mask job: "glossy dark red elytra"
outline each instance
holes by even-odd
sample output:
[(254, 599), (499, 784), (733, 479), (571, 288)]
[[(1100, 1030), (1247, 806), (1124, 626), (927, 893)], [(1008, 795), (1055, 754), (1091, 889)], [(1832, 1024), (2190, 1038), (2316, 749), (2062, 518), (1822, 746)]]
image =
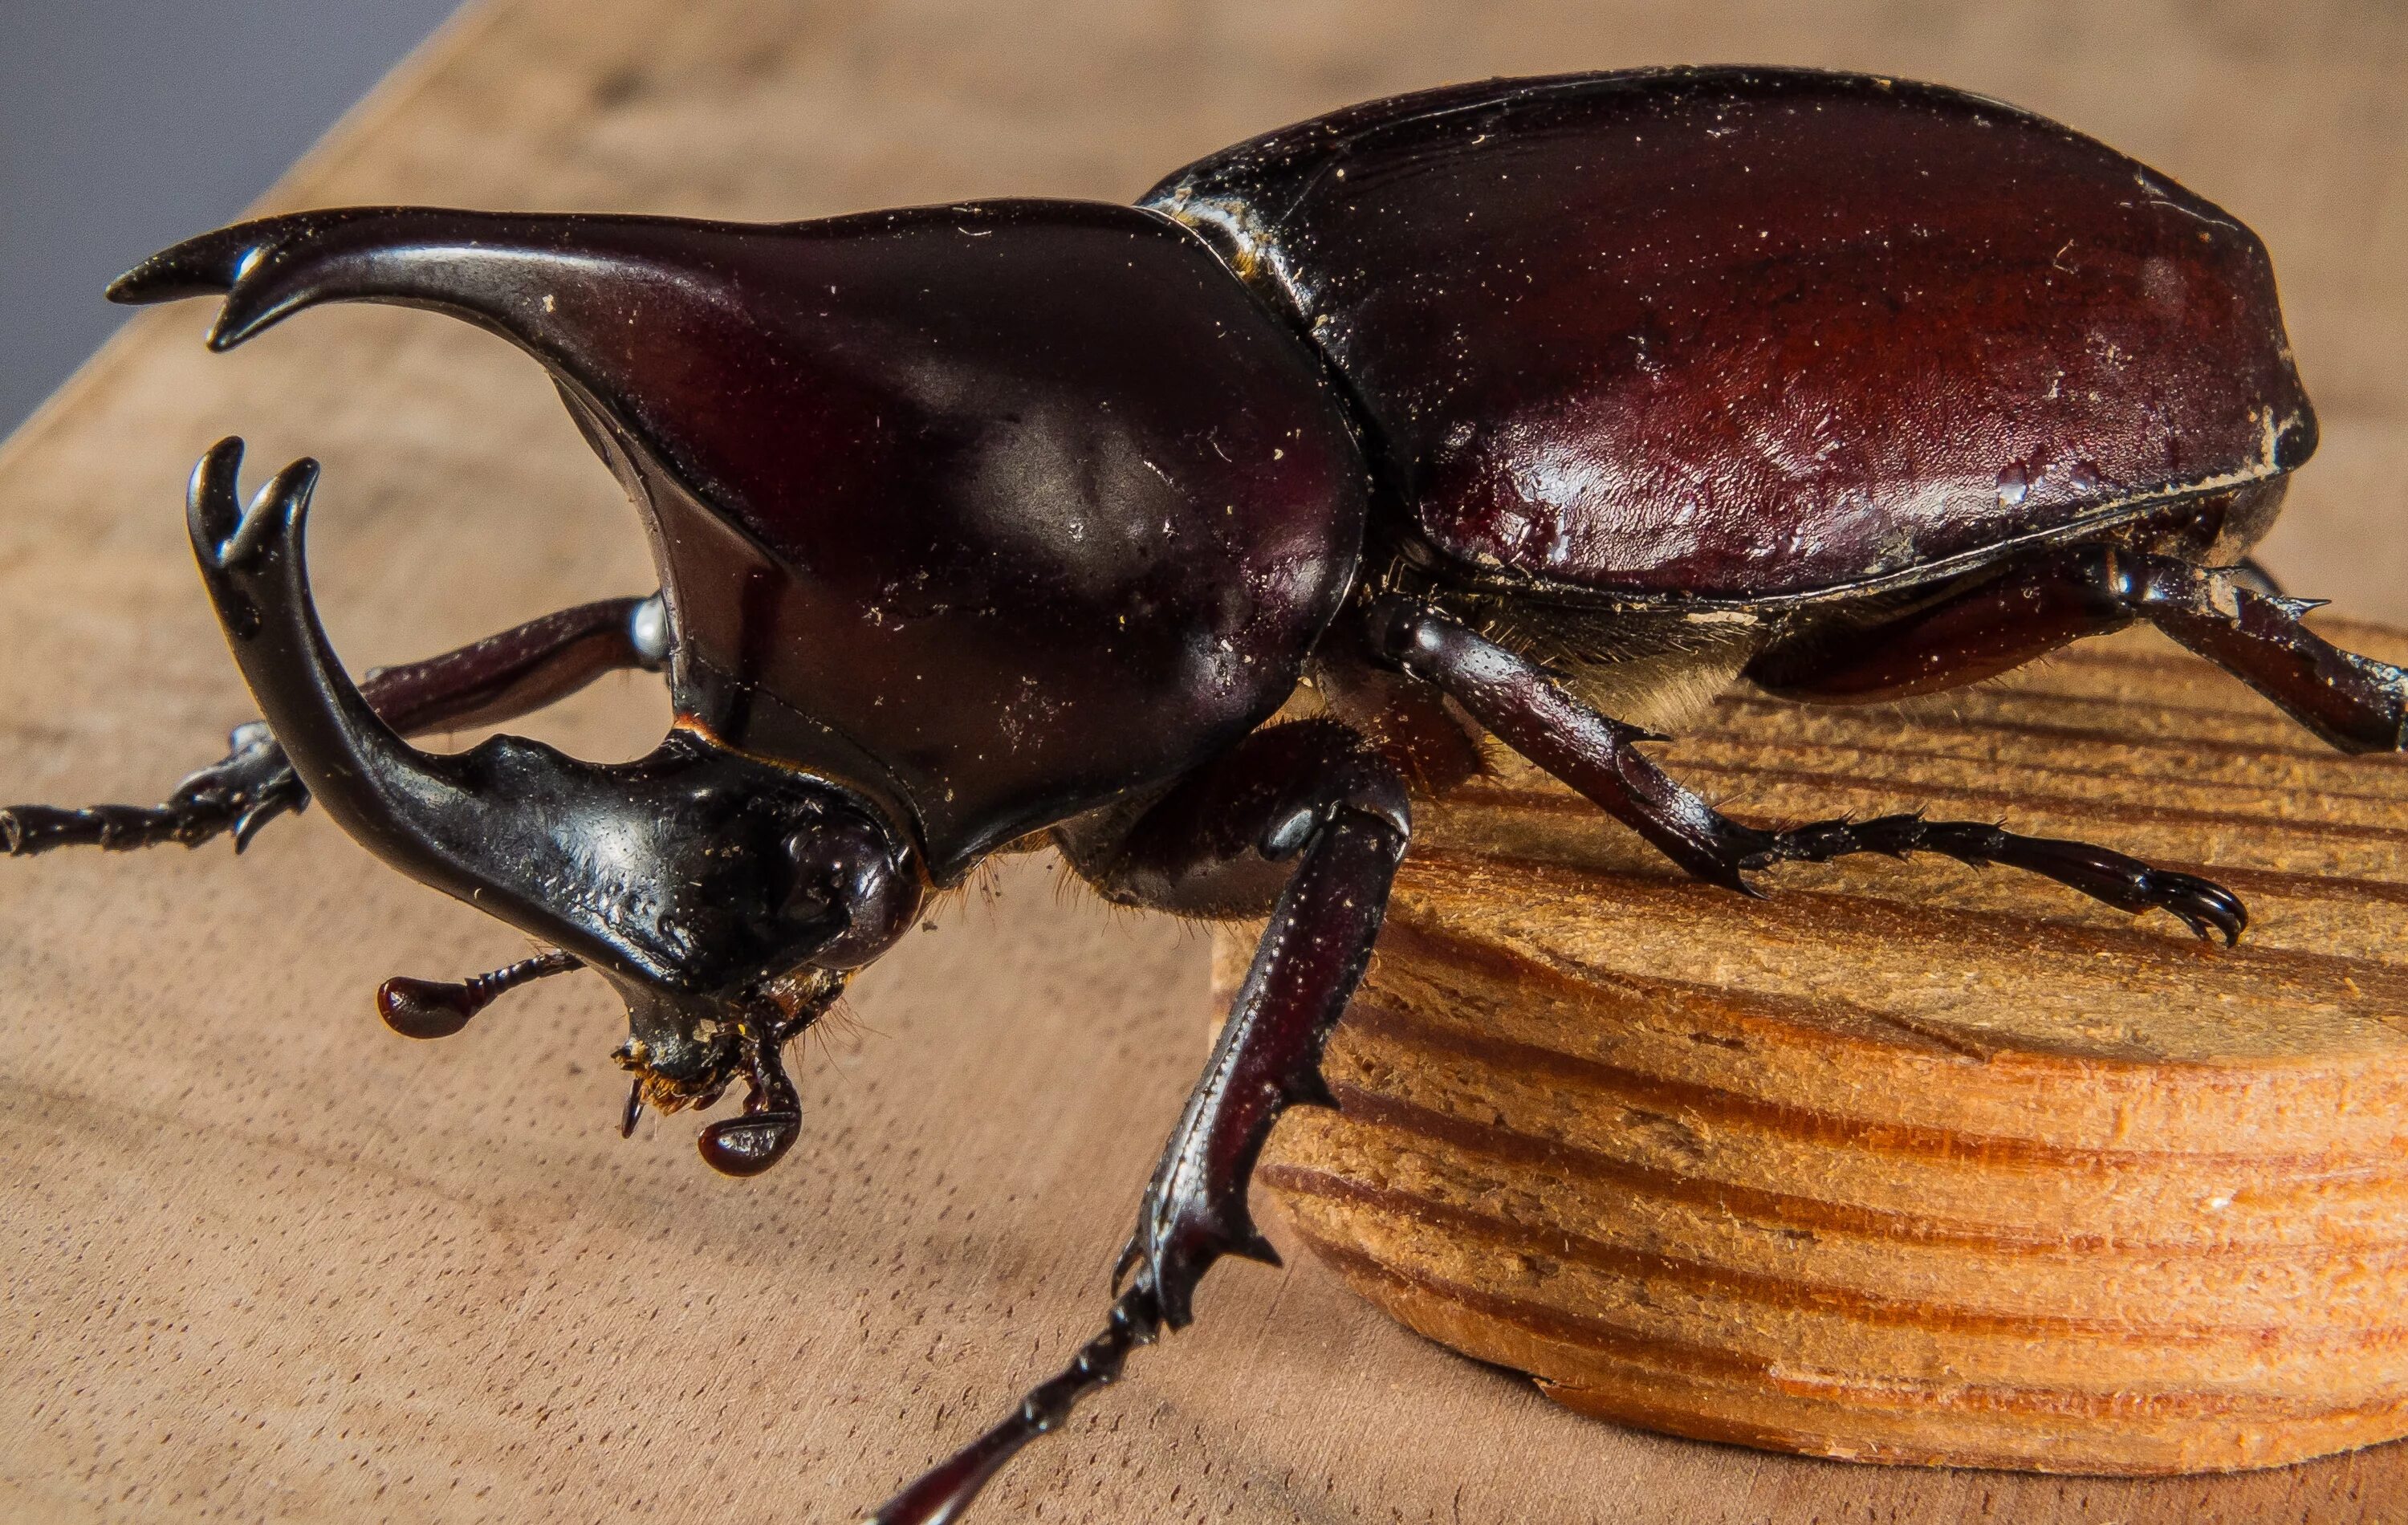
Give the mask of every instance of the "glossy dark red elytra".
[[(582, 964), (627, 1005), (625, 1113), (709, 1107), (741, 1078), (743, 1111), (701, 1129), (701, 1154), (728, 1174), (755, 1174), (796, 1145), (802, 1116), (780, 1055), (920, 913), (989, 854), (1049, 843), (1108, 899), (1174, 914), (1269, 918), (1218, 1045), (1147, 1186), (1105, 1331), (994, 1428), (882, 1509), (886, 1525), (952, 1521), (1010, 1456), (1189, 1313), (1197, 1280), (1225, 1255), (1270, 1259), (1244, 1197), (1267, 1129), (1287, 1105), (1326, 1105), (1318, 1058), (1371, 950), (1417, 790), (1444, 792), (1478, 770), (1483, 729), (1564, 780), (1694, 874), (1735, 889), (1779, 862), (1922, 851), (2028, 870), (2132, 914), (2166, 910), (2202, 937), (2239, 938), (2247, 914), (2228, 889), (2100, 847), (1909, 814), (1768, 830), (1723, 816), (1639, 750), (1735, 681), (1810, 704), (1882, 701), (1979, 681), (2081, 638), (2147, 621), (2349, 752), (2401, 748), (2408, 673), (2329, 646), (2243, 561), (2316, 441), (2259, 240), (2217, 207), (2092, 140), (1990, 100), (1894, 80), (1793, 70), (1696, 69), (1484, 82), (1355, 107), (1244, 143), (1176, 172), (1134, 206), (1000, 200), (764, 226), (663, 219), (370, 208), (303, 212), (208, 233), (145, 262), (111, 289), (122, 302), (222, 296), (209, 343), (224, 349), (315, 303), (364, 299), (436, 309), (506, 336), (546, 367), (584, 435), (652, 520), (662, 590), (573, 609), (353, 684), (313, 611), (301, 544), (315, 466), (290, 466), (242, 505), (237, 440), (209, 451), (191, 483), (188, 526), (207, 589), (264, 715), (161, 806), (0, 811), (9, 853), (248, 837), (308, 800), (403, 872), (481, 906), (556, 951), (458, 985), (395, 979), (379, 996), (389, 1023), (412, 1037), (450, 1034), (510, 985)], [(679, 724), (649, 757), (599, 767), (506, 735), (452, 756), (419, 752), (405, 735), (509, 718), (624, 668), (665, 670)]]

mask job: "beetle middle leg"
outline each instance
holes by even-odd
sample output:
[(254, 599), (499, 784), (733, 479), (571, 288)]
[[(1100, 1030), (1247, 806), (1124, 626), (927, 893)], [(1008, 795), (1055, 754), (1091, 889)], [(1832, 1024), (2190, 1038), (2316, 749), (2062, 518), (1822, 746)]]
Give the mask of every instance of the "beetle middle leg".
[[(606, 672), (629, 669), (659, 669), (666, 656), (666, 631), (657, 594), (651, 598), (615, 597), (561, 611), (427, 659), (369, 672), (360, 688), (378, 716), (405, 736), (494, 723), (523, 715), (569, 695)], [(230, 831), (239, 851), (270, 819), (306, 807), (308, 796), (267, 726), (254, 719), (233, 729), (228, 755), (187, 776), (162, 805), (107, 804), (78, 808), (29, 804), (0, 808), (0, 855), (27, 856), (73, 845), (125, 850), (174, 842), (193, 847)], [(238, 444), (228, 441), (210, 454), (238, 453)]]
[(1342, 725), (1321, 719), (1260, 731), (1129, 820), (1056, 828), (1065, 856), (1109, 899), (1133, 905), (1233, 915), (1269, 908), (1269, 922), (1211, 1056), (1157, 1164), (1113, 1279), (1120, 1289), (1107, 1326), (1061, 1374), (1029, 1392), (1010, 1416), (893, 1498), (875, 1517), (876, 1525), (933, 1525), (956, 1518), (988, 1479), (1028, 1441), (1061, 1425), (1079, 1398), (1116, 1379), (1130, 1350), (1191, 1321), (1193, 1290), (1215, 1260), (1229, 1255), (1278, 1263), (1249, 1216), (1246, 1188), (1273, 1120), (1290, 1105), (1330, 1104), (1318, 1070), (1324, 1045), (1368, 961), (1410, 828), (1405, 784), (1367, 741)]
[(2243, 903), (2223, 886), (2084, 842), (2023, 836), (1983, 822), (1934, 822), (1908, 813), (1858, 822), (1833, 819), (1777, 832), (1754, 828), (1722, 814), (1638, 751), (1635, 743), (1664, 739), (1601, 714), (1570, 695), (1526, 659), (1480, 637), (1432, 606), (1390, 594), (1374, 601), (1366, 617), (1374, 651), (1444, 691), (1497, 737), (1630, 827), (1693, 876), (1744, 893), (1755, 893), (1742, 873), (1784, 861), (1821, 861), (1857, 853), (1936, 852), (1973, 866), (2002, 865), (2038, 873), (2128, 913), (2167, 910), (2204, 939), (2214, 930), (2233, 942), (2248, 920)]

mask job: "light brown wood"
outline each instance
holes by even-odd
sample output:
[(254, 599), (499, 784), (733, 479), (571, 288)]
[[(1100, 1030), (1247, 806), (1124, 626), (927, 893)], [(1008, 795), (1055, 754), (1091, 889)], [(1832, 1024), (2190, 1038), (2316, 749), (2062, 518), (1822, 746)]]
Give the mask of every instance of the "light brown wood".
[[(316, 815), (271, 829), (251, 852), (0, 863), (0, 1515), (10, 1519), (843, 1519), (972, 1431), (1087, 1334), (1144, 1174), (1200, 1059), (1208, 940), (1173, 923), (1107, 914), (1024, 862), (863, 979), (853, 1026), (802, 1063), (810, 1137), (778, 1172), (747, 1185), (710, 1177), (679, 1125), (619, 1143), (609, 997), (588, 981), (535, 987), (450, 1043), (413, 1045), (380, 1030), (367, 998), (388, 973), (460, 974), (523, 951), (506, 929), (384, 871)], [(2280, 571), (2360, 613), (2408, 622), (2408, 137), (2401, 113), (2408, 19), (2364, 5), (1806, 4), (1257, 0), (1236, 4), (526, 0), (476, 13), (276, 193), (278, 206), (392, 199), (783, 217), (1000, 193), (1132, 197), (1167, 168), (1264, 127), (1369, 94), (1484, 74), (1737, 58), (1854, 65), (1941, 79), (2031, 104), (2130, 149), (2243, 215), (2274, 249), (2297, 349), (2327, 429), (2273, 547)], [(198, 304), (145, 315), (0, 455), (0, 796), (151, 799), (250, 709), (196, 587), (179, 519), (182, 481), (209, 440), (240, 430), (264, 467), (308, 452), (327, 463), (311, 544), (337, 644), (354, 668), (422, 655), (565, 603), (650, 585), (637, 527), (534, 369), (489, 338), (434, 316), (371, 309), (316, 311), (229, 357), (207, 355)], [(1516, 1382), (1411, 1336), (1301, 1254), (1283, 1273), (1233, 1265), (1204, 1288), (1200, 1317), (1001, 1483), (982, 1519), (1723, 1523), (2388, 1519), (2408, 1514), (2408, 1461), (2398, 1446), (2233, 1479), (2123, 1482), (1842, 1466), (1653, 1435), (1570, 1415)], [(586, 755), (633, 754), (659, 733), (657, 689), (629, 679), (522, 727)]]
[[(2135, 921), (2030, 875), (1870, 858), (1766, 872), (1776, 899), (1752, 902), (1686, 880), (1569, 790), (1517, 761), (1422, 809), (1380, 956), (1324, 1067), (1343, 1112), (1300, 1115), (1278, 1133), (1260, 1174), (1321, 1259), (1412, 1328), (1483, 1359), (1529, 1372), (1569, 1406), (1677, 1432), (1850, 1459), (2141, 1474), (2272, 1465), (2408, 1433), (2408, 986), (2393, 856), (2408, 839), (2408, 765), (2318, 755), (2243, 687), (2145, 633), (2092, 645), (1937, 707), (1820, 712), (1735, 696), (1663, 760), (1770, 821), (1928, 808), (2051, 835), (2101, 837), (2239, 888), (2254, 916), (2241, 948), (2207, 949), (2168, 915)], [(2408, 639), (2355, 627), (2335, 635), (2396, 659)], [(1221, 936), (1223, 972), (1242, 969), (1246, 936)]]

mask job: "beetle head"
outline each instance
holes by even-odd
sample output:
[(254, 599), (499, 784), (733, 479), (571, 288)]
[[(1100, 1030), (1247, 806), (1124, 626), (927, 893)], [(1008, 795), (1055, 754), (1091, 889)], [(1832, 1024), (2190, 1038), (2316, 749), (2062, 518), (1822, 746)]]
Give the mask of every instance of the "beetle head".
[[(455, 1033), (482, 1006), (515, 983), (586, 964), (613, 983), (628, 1008), (629, 1036), (612, 1057), (633, 1076), (622, 1133), (631, 1132), (645, 1104), (664, 1113), (712, 1105), (738, 1077), (749, 1083), (742, 1115), (710, 1124), (697, 1140), (705, 1160), (726, 1174), (752, 1175), (777, 1160), (800, 1133), (799, 1103), (782, 1067), (781, 1049), (834, 1004), (854, 969), (887, 947), (917, 913), (920, 882), (908, 846), (868, 804), (842, 788), (792, 777), (681, 731), (641, 765), (595, 770), (507, 738), (479, 752), (509, 764), (488, 776), (520, 784), (490, 794), (540, 821), (558, 852), (498, 832), (486, 869), (494, 895), (468, 898), (578, 953), (551, 953), (460, 985), (395, 978), (378, 993), (388, 1025), (411, 1037)], [(530, 882), (551, 898), (531, 908), (524, 895)]]
[[(457, 758), (421, 755), (436, 778), (451, 772), (466, 788), (458, 803), (480, 823), (468, 833), (452, 833), (440, 820), (409, 827), (438, 842), (473, 835), (481, 852), (447, 855), (452, 867), (480, 880), (462, 897), (567, 952), (609, 981), (627, 1006), (628, 1037), (612, 1057), (632, 1074), (626, 1129), (645, 1104), (664, 1113), (711, 1106), (739, 1078), (748, 1085), (742, 1115), (710, 1124), (697, 1140), (706, 1161), (727, 1174), (756, 1174), (782, 1155), (800, 1131), (799, 1104), (781, 1061), (781, 1049), (832, 1006), (855, 971), (891, 945), (918, 913), (922, 882), (909, 843), (868, 801), (846, 789), (746, 757), (681, 728), (644, 760), (613, 768), (585, 764), (519, 738), (497, 738)], [(387, 850), (398, 865), (459, 895), (461, 887)], [(364, 842), (385, 852), (383, 830), (347, 823)]]
[[(705, 1160), (727, 1174), (752, 1175), (776, 1161), (799, 1134), (799, 1104), (781, 1061), (781, 1049), (834, 1004), (855, 970), (885, 950), (912, 921), (921, 901), (921, 879), (909, 843), (868, 801), (844, 788), (745, 757), (687, 729), (677, 730), (649, 757), (620, 767), (594, 767), (517, 738), (497, 738), (455, 759), (420, 755), (435, 778), (450, 772), (465, 786), (457, 803), (480, 822), (471, 833), (450, 833), (441, 820), (409, 827), (438, 842), (472, 834), (481, 852), (447, 855), (454, 870), (478, 876), (464, 898), (563, 949), (609, 981), (627, 1006), (628, 1037), (612, 1057), (633, 1075), (625, 1129), (647, 1104), (663, 1113), (710, 1106), (740, 1077), (749, 1086), (742, 1115), (709, 1125), (698, 1139)], [(389, 1022), (423, 1035), (458, 1027), (410, 1027), (390, 985), (382, 997)], [(386, 850), (402, 867), (458, 894), (460, 887)], [(385, 827), (353, 828), (365, 842), (384, 852)]]
[[(706, 1160), (727, 1174), (753, 1174), (780, 1158), (799, 1131), (798, 1103), (779, 1057), (785, 1043), (826, 1012), (855, 970), (885, 950), (911, 922), (921, 903), (921, 882), (908, 844), (874, 807), (850, 791), (743, 757), (687, 731), (676, 732), (652, 757), (677, 784), (666, 801), (637, 790), (638, 830), (611, 822), (618, 811), (589, 812), (580, 824), (588, 842), (586, 879), (566, 889), (566, 919), (612, 944), (618, 958), (595, 963), (627, 1003), (630, 1036), (613, 1057), (632, 1074), (628, 1124), (643, 1103), (664, 1112), (710, 1105), (739, 1076), (749, 1084), (743, 1115), (706, 1127), (698, 1142)], [(579, 905), (598, 907), (600, 914), (580, 918)]]

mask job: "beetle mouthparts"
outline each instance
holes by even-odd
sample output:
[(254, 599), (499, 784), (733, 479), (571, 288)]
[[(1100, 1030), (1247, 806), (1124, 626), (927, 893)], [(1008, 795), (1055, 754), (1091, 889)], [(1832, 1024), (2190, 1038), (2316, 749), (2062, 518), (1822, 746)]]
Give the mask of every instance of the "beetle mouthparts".
[[(629, 1136), (647, 1103), (662, 1113), (713, 1106), (732, 1080), (746, 1080), (748, 1091), (740, 1115), (706, 1124), (695, 1141), (704, 1161), (722, 1174), (742, 1178), (761, 1173), (783, 1157), (801, 1134), (800, 1100), (783, 1065), (783, 1047), (825, 1012), (844, 986), (844, 975), (816, 971), (808, 979), (767, 992), (752, 1009), (728, 1020), (652, 1027), (651, 1038), (634, 1034), (612, 1057), (633, 1078), (620, 1125), (623, 1137)], [(642, 1014), (630, 1013), (639, 1029), (646, 1025)]]
[(743, 1115), (709, 1124), (697, 1138), (697, 1149), (708, 1165), (721, 1174), (742, 1179), (762, 1173), (781, 1159), (800, 1135), (801, 1117), (795, 1110), (753, 1110), (750, 1101)]

